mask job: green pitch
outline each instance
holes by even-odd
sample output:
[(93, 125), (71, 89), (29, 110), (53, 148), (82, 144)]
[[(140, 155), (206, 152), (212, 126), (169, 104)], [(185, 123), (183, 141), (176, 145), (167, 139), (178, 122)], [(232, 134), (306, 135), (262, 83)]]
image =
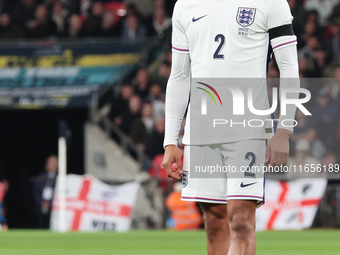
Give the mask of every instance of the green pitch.
[[(133, 255), (137, 254), (146, 255), (181, 255), (206, 254), (205, 235), (204, 231), (189, 232), (149, 231), (134, 231), (126, 233), (111, 233), (107, 232), (97, 233), (72, 233), (62, 234), (45, 231), (10, 231), (6, 233), (0, 233), (0, 254), (3, 255), (110, 255), (114, 254), (121, 255)], [(308, 230), (304, 231), (297, 231), (263, 232), (257, 233), (258, 247), (257, 254), (270, 255), (331, 255), (340, 254), (340, 230)]]

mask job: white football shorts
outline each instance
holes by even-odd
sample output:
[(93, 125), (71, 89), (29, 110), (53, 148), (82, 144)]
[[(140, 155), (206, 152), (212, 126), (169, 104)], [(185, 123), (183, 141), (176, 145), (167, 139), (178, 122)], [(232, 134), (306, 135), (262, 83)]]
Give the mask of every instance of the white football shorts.
[(264, 204), (264, 186), (265, 182), (263, 168), (265, 162), (266, 140), (246, 140), (237, 142), (220, 144), (193, 146), (185, 146), (184, 153), (184, 162), (182, 180), (182, 194), (181, 199), (185, 201), (195, 201), (200, 202), (226, 204), (228, 200), (255, 200), (258, 207)]

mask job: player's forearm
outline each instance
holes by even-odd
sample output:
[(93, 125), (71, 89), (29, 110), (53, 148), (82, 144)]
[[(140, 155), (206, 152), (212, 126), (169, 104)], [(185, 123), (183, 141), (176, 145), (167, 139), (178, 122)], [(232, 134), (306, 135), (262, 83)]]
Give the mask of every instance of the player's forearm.
[(165, 124), (165, 130), (164, 147), (171, 144), (177, 145), (178, 138), (183, 118), (188, 104), (190, 91), (190, 60), (189, 55), (185, 54), (180, 54), (173, 51), (172, 64), (172, 68), (169, 80), (168, 81), (166, 93)]
[[(299, 71), (298, 66), (298, 62), (296, 45), (292, 45), (279, 49), (274, 52), (275, 56), (280, 72), (280, 96), (283, 90), (287, 89), (288, 90), (292, 88), (300, 88)], [(295, 120), (296, 106), (289, 103), (286, 108), (286, 115), (280, 114), (278, 128), (284, 129), (293, 132), (293, 128), (291, 126), (295, 123), (291, 120)], [(289, 99), (299, 99), (299, 92), (289, 93)]]

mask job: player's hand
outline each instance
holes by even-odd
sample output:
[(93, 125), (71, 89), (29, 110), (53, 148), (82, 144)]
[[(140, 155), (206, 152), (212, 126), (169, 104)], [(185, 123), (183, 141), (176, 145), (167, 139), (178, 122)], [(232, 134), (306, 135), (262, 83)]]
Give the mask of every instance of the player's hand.
[[(165, 153), (163, 159), (162, 165), (164, 168), (167, 174), (167, 176), (176, 179), (181, 180), (181, 174), (183, 173), (183, 169), (181, 157), (181, 152), (179, 148), (175, 145), (167, 145), (165, 149)], [(172, 167), (172, 166), (175, 162), (177, 166), (178, 167)]]
[(274, 136), (270, 140), (267, 146), (265, 160), (268, 165), (273, 167), (282, 165), (286, 163), (287, 163), (288, 158), (289, 154), (289, 136), (291, 132), (287, 130), (283, 129), (277, 129), (277, 130)]

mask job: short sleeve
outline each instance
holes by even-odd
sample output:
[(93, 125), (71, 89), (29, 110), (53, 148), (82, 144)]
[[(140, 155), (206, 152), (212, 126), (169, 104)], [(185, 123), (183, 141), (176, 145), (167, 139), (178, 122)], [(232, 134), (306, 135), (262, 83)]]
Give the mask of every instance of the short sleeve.
[(287, 0), (272, 0), (272, 2), (267, 12), (267, 30), (284, 25), (291, 24), (293, 19)]
[(181, 6), (181, 1), (177, 1), (175, 5), (173, 14), (172, 23), (172, 27), (173, 31), (172, 34), (172, 50), (177, 52), (180, 53), (188, 54), (189, 52), (189, 47), (186, 33), (181, 22), (182, 9)]
[[(292, 23), (293, 17), (290, 10), (287, 0), (273, 0), (267, 12), (267, 28), (270, 34), (275, 31), (276, 37), (270, 40), (271, 45), (274, 52), (278, 49), (297, 44), (297, 39), (293, 32), (292, 27)], [(291, 29), (291, 33), (287, 33), (287, 29)]]

